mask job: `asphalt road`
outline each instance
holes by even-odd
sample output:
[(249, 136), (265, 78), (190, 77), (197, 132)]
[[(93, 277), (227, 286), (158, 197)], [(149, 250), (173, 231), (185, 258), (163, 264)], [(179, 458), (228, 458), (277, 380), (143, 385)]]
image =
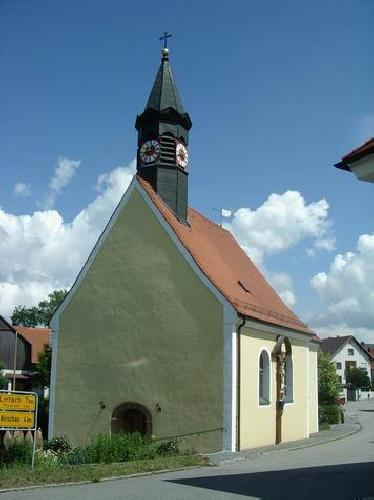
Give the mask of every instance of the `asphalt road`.
[(163, 500), (196, 499), (239, 499), (246, 498), (319, 500), (330, 499), (374, 499), (374, 402), (363, 401), (359, 403), (349, 403), (346, 411), (355, 416), (362, 426), (360, 432), (337, 441), (299, 450), (274, 453), (219, 466), (201, 468), (114, 481), (102, 483), (4, 493), (0, 496), (1, 500), (19, 499), (36, 500), (49, 500), (72, 499), (76, 500), (129, 499), (158, 499)]

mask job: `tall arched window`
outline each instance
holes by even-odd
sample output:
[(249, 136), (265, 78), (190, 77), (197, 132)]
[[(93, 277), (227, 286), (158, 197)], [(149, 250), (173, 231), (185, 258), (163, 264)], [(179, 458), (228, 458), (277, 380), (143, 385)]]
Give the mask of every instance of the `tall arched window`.
[(270, 405), (270, 367), (269, 356), (266, 350), (262, 350), (259, 359), (259, 405)]

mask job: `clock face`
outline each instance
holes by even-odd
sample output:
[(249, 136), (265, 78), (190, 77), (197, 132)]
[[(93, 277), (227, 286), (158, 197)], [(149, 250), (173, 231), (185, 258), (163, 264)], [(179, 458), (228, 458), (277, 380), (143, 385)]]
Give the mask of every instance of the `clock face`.
[(177, 143), (176, 150), (176, 152), (177, 164), (183, 168), (187, 168), (188, 162), (188, 152), (186, 147), (181, 143)]
[(159, 155), (160, 151), (160, 147), (159, 143), (155, 140), (149, 140), (142, 145), (140, 149), (140, 157), (143, 163), (151, 163), (155, 161)]

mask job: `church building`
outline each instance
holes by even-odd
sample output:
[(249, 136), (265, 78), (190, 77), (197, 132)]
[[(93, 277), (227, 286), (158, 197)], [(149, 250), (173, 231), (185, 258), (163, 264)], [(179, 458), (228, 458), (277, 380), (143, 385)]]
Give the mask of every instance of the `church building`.
[(187, 447), (203, 452), (232, 451), (305, 438), (318, 430), (317, 369), (318, 340), (314, 334), (283, 302), (230, 233), (188, 206), (189, 155), (188, 148), (191, 119), (184, 109), (171, 71), (168, 48), (163, 48), (159, 69), (145, 109), (136, 119), (137, 142), (137, 171), (66, 298), (51, 320), (53, 350), (49, 426), (50, 437), (66, 435), (74, 445), (85, 443), (98, 433), (137, 432), (160, 439), (174, 437)]

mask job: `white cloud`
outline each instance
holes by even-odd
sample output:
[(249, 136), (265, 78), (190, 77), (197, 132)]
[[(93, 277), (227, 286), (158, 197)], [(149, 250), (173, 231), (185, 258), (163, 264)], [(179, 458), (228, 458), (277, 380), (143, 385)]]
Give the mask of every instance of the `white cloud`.
[(374, 343), (374, 328), (370, 329), (359, 327), (353, 328), (344, 323), (338, 324), (333, 324), (315, 328), (316, 333), (322, 338), (339, 336), (354, 335), (359, 342), (364, 342), (370, 344)]
[[(17, 216), (0, 210), (0, 314), (10, 315), (15, 305), (21, 304), (30, 305), (35, 304), (53, 290), (70, 286), (110, 217), (121, 196), (126, 190), (135, 172), (135, 159), (129, 166), (117, 168), (98, 177), (96, 185), (97, 195), (93, 202), (75, 216), (71, 223), (65, 222), (59, 212), (51, 209), (37, 211), (33, 214)], [(241, 208), (234, 215), (231, 223), (227, 225), (246, 252), (258, 263), (262, 264), (264, 257), (273, 253), (284, 251), (307, 238), (314, 249), (330, 246), (325, 242), (331, 240), (327, 201), (323, 200), (307, 204), (299, 192), (288, 191), (281, 195), (273, 194), (257, 209)], [(285, 273), (273, 273), (265, 271), (269, 280), (287, 305), (291, 307), (297, 304), (291, 277)], [(81, 162), (64, 159), (59, 160), (55, 175), (50, 185), (54, 193), (59, 192), (70, 180)]]
[(13, 194), (17, 197), (25, 197), (30, 196), (31, 192), (31, 186), (22, 182), (17, 182), (19, 183), (16, 183), (13, 190)]
[(292, 279), (290, 275), (286, 273), (274, 273), (269, 275), (268, 274), (268, 278), (273, 287), (275, 288), (280, 296), (287, 306), (292, 307), (296, 304), (297, 301), (293, 289), (293, 283)]
[(317, 325), (322, 326), (334, 324), (344, 324), (349, 328), (363, 328), (370, 331), (374, 330), (374, 234), (362, 234), (358, 239), (356, 251), (336, 255), (328, 272), (321, 272), (315, 275), (311, 281), (312, 286), (318, 293), (325, 309), (324, 313), (318, 316), (315, 321)]
[(57, 192), (60, 192), (62, 188), (69, 184), (76, 172), (76, 169), (80, 166), (81, 162), (79, 161), (70, 160), (65, 157), (59, 157), (57, 165), (55, 169), (55, 174), (51, 180), (50, 185), (50, 189)]
[[(31, 215), (16, 215), (0, 210), (0, 313), (8, 317), (17, 304), (34, 305), (54, 289), (69, 287), (88, 256), (99, 235), (104, 228), (121, 197), (128, 187), (135, 172), (135, 160), (129, 166), (117, 168), (111, 172), (100, 176), (100, 192), (91, 204), (78, 213), (72, 222), (66, 223), (56, 210), (37, 211)], [(73, 175), (71, 169), (65, 167), (60, 170), (56, 169), (54, 185), (54, 191), (62, 189)], [(78, 167), (80, 162), (73, 162), (73, 172)]]
[(81, 163), (80, 161), (72, 160), (65, 157), (60, 157), (55, 168), (54, 176), (52, 178), (49, 184), (49, 190), (46, 195), (44, 199), (39, 205), (45, 209), (53, 208), (55, 201), (57, 195), (61, 193), (62, 189), (70, 183)]
[(331, 223), (328, 219), (329, 204), (324, 199), (308, 204), (298, 191), (288, 191), (280, 195), (275, 193), (271, 194), (265, 202), (255, 210), (248, 208), (241, 208), (235, 212), (232, 222), (225, 224), (225, 228), (229, 229), (247, 254), (257, 263), (261, 264), (265, 256), (286, 250), (295, 245), (305, 238), (310, 238), (315, 249), (331, 250), (334, 246), (334, 239), (330, 233), (331, 229)]

